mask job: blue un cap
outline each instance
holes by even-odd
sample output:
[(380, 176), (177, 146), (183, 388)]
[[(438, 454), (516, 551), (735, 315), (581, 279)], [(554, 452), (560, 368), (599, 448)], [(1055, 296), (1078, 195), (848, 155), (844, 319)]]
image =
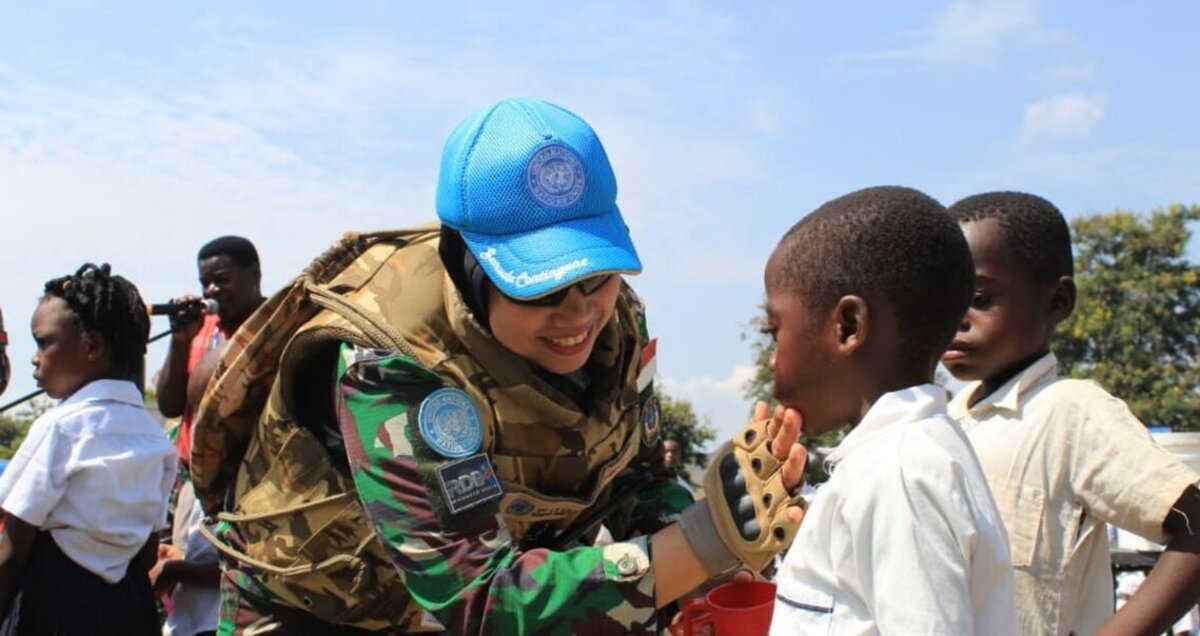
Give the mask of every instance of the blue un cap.
[(449, 137), (443, 154), (436, 201), (440, 222), (460, 232), (465, 243), (495, 286), (505, 295), (523, 300), (540, 297), (587, 277), (604, 273), (638, 273), (643, 269), (616, 203), (617, 188), (613, 171), (598, 137), (588, 124), (574, 114), (546, 101), (508, 98), (466, 119)]

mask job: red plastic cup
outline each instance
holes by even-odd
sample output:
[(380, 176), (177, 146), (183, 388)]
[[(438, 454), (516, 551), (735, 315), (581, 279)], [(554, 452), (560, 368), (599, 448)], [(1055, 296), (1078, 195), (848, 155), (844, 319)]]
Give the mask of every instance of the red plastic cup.
[(672, 636), (700, 636), (703, 626), (710, 626), (714, 636), (766, 636), (772, 619), (777, 586), (773, 582), (755, 580), (746, 582), (734, 581), (715, 587), (703, 598), (692, 599), (685, 603), (681, 611), (682, 619), (669, 627)]

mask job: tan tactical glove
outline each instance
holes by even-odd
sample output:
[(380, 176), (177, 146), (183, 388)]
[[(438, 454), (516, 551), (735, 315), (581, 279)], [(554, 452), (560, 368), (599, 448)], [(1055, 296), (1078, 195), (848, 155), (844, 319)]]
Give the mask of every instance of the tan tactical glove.
[(704, 484), (705, 498), (686, 509), (681, 516), (681, 527), (693, 551), (712, 577), (725, 572), (741, 563), (758, 573), (779, 553), (788, 547), (799, 525), (787, 519), (788, 506), (807, 506), (804, 498), (789, 493), (784, 486), (781, 464), (768, 449), (767, 420), (752, 420), (745, 429), (718, 450), (705, 475)]

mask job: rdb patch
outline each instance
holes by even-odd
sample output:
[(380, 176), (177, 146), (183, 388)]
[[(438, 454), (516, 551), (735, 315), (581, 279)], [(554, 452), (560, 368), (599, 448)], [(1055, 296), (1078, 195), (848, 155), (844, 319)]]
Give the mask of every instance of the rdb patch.
[(437, 468), (437, 473), (448, 508), (453, 515), (501, 497), (504, 491), (485, 452), (467, 457), (446, 463)]

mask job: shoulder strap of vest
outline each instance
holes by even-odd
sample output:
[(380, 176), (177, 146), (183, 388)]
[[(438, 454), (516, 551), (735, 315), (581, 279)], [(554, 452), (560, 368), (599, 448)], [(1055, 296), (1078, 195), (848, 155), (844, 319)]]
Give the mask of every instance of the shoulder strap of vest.
[[(220, 509), (224, 493), (236, 473), (239, 461), (273, 385), (282, 353), (297, 330), (325, 307), (349, 312), (348, 319), (353, 320), (357, 312), (345, 307), (340, 296), (358, 289), (386, 262), (387, 258), (363, 258), (377, 245), (391, 245), (394, 250), (437, 234), (438, 225), (430, 225), (412, 229), (361, 233), (349, 232), (313, 261), (298, 276), (263, 303), (231, 337), (196, 412), (191, 460), (192, 479), (205, 511), (211, 513)], [(379, 336), (403, 351), (397, 334), (387, 333), (375, 320), (354, 321), (369, 334)]]

